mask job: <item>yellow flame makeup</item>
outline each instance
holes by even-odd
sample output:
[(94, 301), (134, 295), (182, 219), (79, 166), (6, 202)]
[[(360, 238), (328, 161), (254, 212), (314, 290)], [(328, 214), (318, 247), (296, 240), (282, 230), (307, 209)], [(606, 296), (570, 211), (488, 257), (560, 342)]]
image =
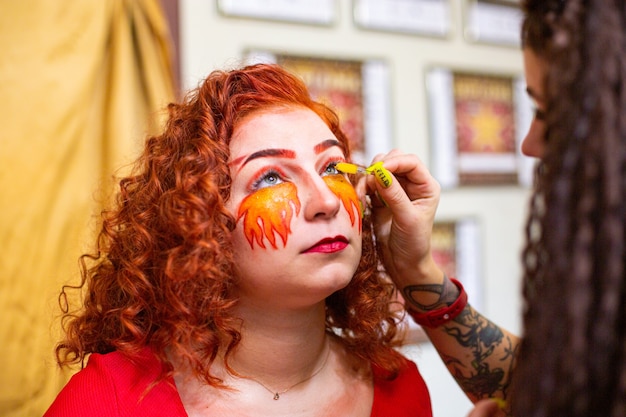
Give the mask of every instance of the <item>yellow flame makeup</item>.
[[(242, 202), (238, 210), (237, 222), (243, 217), (243, 231), (252, 249), (255, 241), (261, 248), (266, 248), (264, 241), (266, 237), (273, 249), (277, 249), (275, 233), (279, 235), (285, 247), (291, 231), (290, 226), (293, 217), (299, 215), (301, 204), (297, 195), (297, 187), (292, 183), (286, 182), (278, 185), (261, 189), (246, 197)], [(359, 233), (362, 229), (362, 210), (360, 201), (352, 184), (343, 175), (331, 175), (323, 178), (330, 190), (339, 198), (349, 215), (352, 227), (358, 219)]]
[[(359, 198), (352, 184), (342, 175), (331, 175), (323, 178), (326, 183), (331, 190), (341, 201), (344, 207), (349, 214), (352, 226), (354, 226), (356, 218), (359, 222), (359, 233), (362, 229), (362, 210)], [(356, 209), (356, 217), (354, 212), (353, 207)]]
[(291, 232), (290, 225), (293, 215), (298, 215), (301, 205), (297, 195), (297, 190), (295, 184), (286, 182), (278, 185), (261, 189), (246, 197), (239, 206), (237, 221), (243, 216), (244, 233), (252, 249), (255, 240), (260, 247), (265, 248), (264, 236), (267, 238), (273, 248), (277, 248), (274, 232), (278, 234), (283, 242), (283, 246), (286, 245), (288, 236)]

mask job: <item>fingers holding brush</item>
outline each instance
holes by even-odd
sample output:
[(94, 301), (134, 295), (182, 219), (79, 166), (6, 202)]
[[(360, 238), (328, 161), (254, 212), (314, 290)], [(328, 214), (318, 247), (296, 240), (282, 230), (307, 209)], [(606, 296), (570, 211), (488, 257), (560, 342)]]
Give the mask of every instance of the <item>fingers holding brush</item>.
[(396, 150), (377, 156), (369, 167), (359, 167), (358, 173), (367, 174), (365, 180), (367, 192), (370, 198), (377, 241), (382, 247), (386, 270), (400, 287), (409, 283), (414, 284), (417, 278), (421, 283), (442, 280), (442, 275), (432, 259), (430, 241), (434, 219), (439, 200), (440, 189), (439, 185), (416, 155), (405, 154)]

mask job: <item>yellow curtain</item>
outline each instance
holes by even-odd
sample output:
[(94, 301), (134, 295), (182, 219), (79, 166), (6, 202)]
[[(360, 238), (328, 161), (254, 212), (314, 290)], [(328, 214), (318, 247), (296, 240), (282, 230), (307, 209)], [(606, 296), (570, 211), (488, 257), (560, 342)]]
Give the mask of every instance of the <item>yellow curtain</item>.
[(114, 171), (133, 159), (147, 133), (153, 133), (159, 125), (161, 110), (175, 97), (170, 40), (165, 17), (158, 0), (20, 0), (3, 2), (0, 14), (0, 290), (0, 415), (6, 417), (41, 416), (70, 375), (60, 373), (54, 362), (54, 346), (60, 335), (57, 296), (62, 284), (80, 280), (77, 260), (80, 253), (91, 248), (102, 190), (109, 190)]

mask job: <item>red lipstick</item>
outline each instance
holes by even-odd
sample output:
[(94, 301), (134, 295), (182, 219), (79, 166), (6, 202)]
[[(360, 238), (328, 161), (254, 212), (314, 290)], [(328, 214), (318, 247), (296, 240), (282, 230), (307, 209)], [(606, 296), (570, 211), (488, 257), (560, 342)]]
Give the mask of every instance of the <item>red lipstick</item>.
[(305, 249), (304, 253), (333, 253), (338, 252), (344, 249), (348, 246), (348, 240), (343, 236), (337, 236), (335, 237), (322, 239), (306, 250)]

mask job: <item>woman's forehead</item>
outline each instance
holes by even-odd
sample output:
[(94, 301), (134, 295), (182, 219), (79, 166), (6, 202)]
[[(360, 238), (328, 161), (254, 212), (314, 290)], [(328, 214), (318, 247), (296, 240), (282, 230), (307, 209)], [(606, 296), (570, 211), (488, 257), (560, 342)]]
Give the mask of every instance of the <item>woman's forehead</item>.
[(529, 48), (524, 48), (523, 52), (524, 66), (524, 70), (527, 87), (527, 91), (533, 99), (539, 102), (545, 102), (545, 90), (544, 92), (545, 79), (547, 72), (546, 61)]
[[(319, 152), (319, 147), (341, 146), (328, 126), (317, 114), (310, 110), (301, 108), (295, 109), (258, 113), (250, 116), (237, 125), (230, 142), (231, 161), (235, 161), (250, 155), (272, 149), (292, 150), (297, 153), (307, 151)], [(333, 141), (328, 144), (324, 141)]]

